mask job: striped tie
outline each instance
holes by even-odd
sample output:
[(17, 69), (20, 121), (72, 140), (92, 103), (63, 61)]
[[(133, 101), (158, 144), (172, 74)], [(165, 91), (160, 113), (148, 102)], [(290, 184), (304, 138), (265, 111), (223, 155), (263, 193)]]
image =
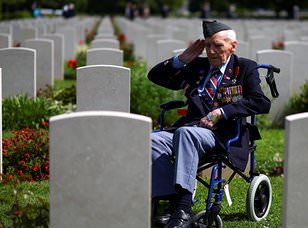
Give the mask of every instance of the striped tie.
[(206, 93), (209, 98), (209, 102), (208, 103), (212, 104), (214, 99), (217, 88), (218, 82), (220, 75), (220, 70), (218, 68), (214, 68), (213, 70), (212, 68), (211, 76), (210, 80), (207, 82), (205, 90)]

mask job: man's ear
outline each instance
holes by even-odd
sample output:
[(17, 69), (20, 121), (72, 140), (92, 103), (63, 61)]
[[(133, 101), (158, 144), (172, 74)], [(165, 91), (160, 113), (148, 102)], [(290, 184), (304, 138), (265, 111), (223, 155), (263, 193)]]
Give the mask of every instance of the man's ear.
[(232, 41), (231, 44), (231, 52), (234, 53), (237, 47), (238, 43), (237, 41)]

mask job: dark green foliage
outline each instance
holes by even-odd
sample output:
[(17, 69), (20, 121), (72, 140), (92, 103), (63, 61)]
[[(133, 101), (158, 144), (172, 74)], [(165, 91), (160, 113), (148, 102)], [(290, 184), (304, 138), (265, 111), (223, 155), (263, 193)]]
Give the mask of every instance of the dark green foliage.
[(67, 80), (76, 80), (76, 68), (69, 67), (67, 62), (66, 64), (65, 62), (64, 67), (64, 79)]
[(96, 35), (99, 24), (100, 26), (101, 21), (97, 21), (92, 30), (88, 30), (86, 33), (86, 39), (85, 41), (88, 46), (91, 42), (92, 42)]
[(304, 112), (307, 112), (308, 110), (308, 82), (306, 82), (302, 87), (300, 93), (293, 96), (291, 98), (288, 103), (287, 108), (287, 112), (286, 110), (287, 115)]
[[(179, 92), (172, 91), (165, 88), (159, 86), (151, 82), (147, 77), (147, 65), (141, 62), (131, 66), (131, 112), (148, 116), (152, 118), (154, 127), (155, 125), (156, 127), (159, 121), (160, 108), (160, 104), (172, 100), (179, 99), (183, 99), (179, 94)], [(166, 125), (169, 125), (179, 118), (175, 112), (169, 112), (166, 117)]]
[(72, 105), (76, 104), (76, 87), (77, 86), (73, 85), (71, 87), (60, 90), (55, 92), (55, 100), (60, 101), (61, 101), (63, 105), (74, 104)]
[(86, 65), (86, 53), (87, 49), (86, 47), (84, 48), (79, 50), (76, 55), (76, 59), (77, 65), (76, 67), (81, 67)]
[(21, 178), (14, 177), (10, 175), (6, 176), (6, 175), (2, 177), (2, 184), (0, 187), (0, 227), (11, 227), (18, 228), (25, 227), (29, 228), (44, 227), (49, 227), (49, 182), (45, 181), (39, 182), (26, 182)]
[(64, 112), (63, 108), (54, 102), (43, 97), (38, 97), (35, 99), (30, 98), (25, 95), (20, 95), (7, 98), (3, 99), (2, 106), (2, 122), (4, 130), (21, 129), (27, 127), (32, 128), (36, 128), (40, 126), (43, 122), (48, 121), (49, 117), (60, 114)]
[(76, 103), (76, 88), (75, 84), (74, 84), (69, 87), (54, 89), (53, 88), (49, 86), (45, 89), (44, 90), (40, 90), (37, 96), (40, 97), (48, 98), (49, 99), (57, 102), (57, 104), (65, 105), (69, 105), (70, 104), (75, 105)]

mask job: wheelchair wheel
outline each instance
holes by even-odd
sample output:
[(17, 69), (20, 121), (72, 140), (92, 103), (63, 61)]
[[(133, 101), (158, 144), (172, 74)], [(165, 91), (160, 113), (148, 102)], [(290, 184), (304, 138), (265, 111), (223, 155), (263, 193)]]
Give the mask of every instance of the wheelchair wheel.
[[(208, 222), (206, 216), (206, 212), (205, 210), (200, 212), (195, 216), (195, 222), (192, 227), (201, 228), (207, 228), (208, 226)], [(212, 226), (209, 227), (214, 228), (221, 228), (223, 227), (223, 223), (221, 217), (218, 215), (217, 215), (213, 222)]]
[(271, 206), (272, 198), (272, 189), (271, 184), (269, 179), (266, 175), (260, 174), (259, 176), (255, 176), (249, 187), (246, 202), (246, 209), (248, 214), (253, 221), (259, 221), (265, 218), (268, 214)]

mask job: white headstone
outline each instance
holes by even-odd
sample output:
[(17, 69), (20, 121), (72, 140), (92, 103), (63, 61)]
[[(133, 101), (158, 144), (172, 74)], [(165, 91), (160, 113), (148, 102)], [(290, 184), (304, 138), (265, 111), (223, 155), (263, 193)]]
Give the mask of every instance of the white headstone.
[(57, 80), (63, 80), (64, 78), (64, 35), (62, 34), (47, 34), (42, 37), (43, 38), (49, 39), (53, 40), (54, 44), (54, 79)]
[(63, 34), (64, 36), (64, 60), (74, 59), (75, 57), (76, 36), (75, 32), (77, 31), (73, 28), (67, 27), (59, 27), (61, 28), (57, 28), (56, 33)]
[(38, 34), (37, 30), (36, 28), (20, 27), (13, 26), (13, 31), (12, 38), (14, 47), (15, 45), (19, 45), (24, 41), (28, 39), (33, 39), (37, 38)]
[(308, 204), (306, 203), (308, 199), (307, 192), (308, 185), (307, 172), (308, 156), (307, 152), (308, 144), (307, 138), (308, 132), (308, 112), (287, 116), (285, 121), (286, 133), (286, 142), (284, 168), (284, 183), (283, 206), (283, 228), (295, 227), (302, 228), (307, 227), (308, 221), (307, 210), (308, 212)]
[(150, 146), (151, 119), (143, 116), (120, 112), (90, 111), (92, 112), (79, 112), (55, 116), (50, 119), (50, 227), (57, 228), (69, 227), (82, 228), (86, 227), (125, 228), (150, 228), (151, 189)]
[(179, 49), (186, 48), (186, 45), (184, 41), (178, 40), (166, 39), (168, 40), (160, 40), (156, 41), (156, 54), (157, 52), (156, 59), (157, 63), (162, 61), (166, 59), (171, 57), (173, 53), (172, 54), (173, 50)]
[(0, 33), (0, 48), (8, 48), (12, 46), (12, 45), (11, 35), (10, 34)]
[(54, 45), (52, 40), (46, 39), (30, 39), (23, 42), (22, 41), (22, 46), (25, 47), (35, 49), (37, 54), (37, 90), (46, 88), (46, 85), (53, 86), (54, 80)]
[(5, 48), (0, 50), (0, 66), (2, 69), (2, 96), (7, 97), (14, 96), (20, 94), (26, 94), (30, 97), (36, 97), (36, 50), (27, 48)]
[(249, 46), (250, 58), (254, 60), (256, 59), (256, 55), (257, 51), (265, 50), (270, 49), (271, 49), (271, 43), (272, 43), (270, 38), (266, 37), (258, 36), (254, 36), (249, 39)]
[(94, 40), (93, 40), (91, 44), (91, 48), (112, 48), (119, 49), (120, 45), (118, 40), (114, 39), (96, 39)]
[(0, 33), (11, 34), (12, 32), (12, 25), (10, 24), (0, 24)]
[(294, 69), (292, 81), (292, 93), (299, 93), (302, 86), (307, 80), (308, 82), (307, 63), (308, 43), (294, 41), (294, 42), (290, 41), (289, 42), (285, 42), (285, 50), (288, 51), (292, 52), (294, 57)]
[(111, 65), (94, 65), (90, 66), (86, 66), (77, 68), (77, 89), (76, 93), (77, 103), (77, 111), (98, 110), (106, 110), (115, 111), (130, 112), (130, 69), (123, 67)]
[(159, 34), (150, 34), (146, 36), (146, 59), (148, 66), (148, 68), (150, 68), (156, 64), (157, 64), (156, 55), (156, 41), (163, 39), (167, 39), (168, 37), (167, 35)]
[(112, 33), (98, 33), (95, 37), (95, 39), (102, 39), (109, 38), (107, 39), (115, 38), (115, 35)]
[(87, 50), (86, 61), (87, 63), (85, 64), (90, 65), (112, 65), (123, 66), (123, 51), (118, 49), (110, 48), (92, 48)]
[(249, 51), (249, 47), (248, 42), (244, 41), (238, 41), (238, 45), (236, 49), (235, 54), (240, 57), (249, 58), (250, 56)]

